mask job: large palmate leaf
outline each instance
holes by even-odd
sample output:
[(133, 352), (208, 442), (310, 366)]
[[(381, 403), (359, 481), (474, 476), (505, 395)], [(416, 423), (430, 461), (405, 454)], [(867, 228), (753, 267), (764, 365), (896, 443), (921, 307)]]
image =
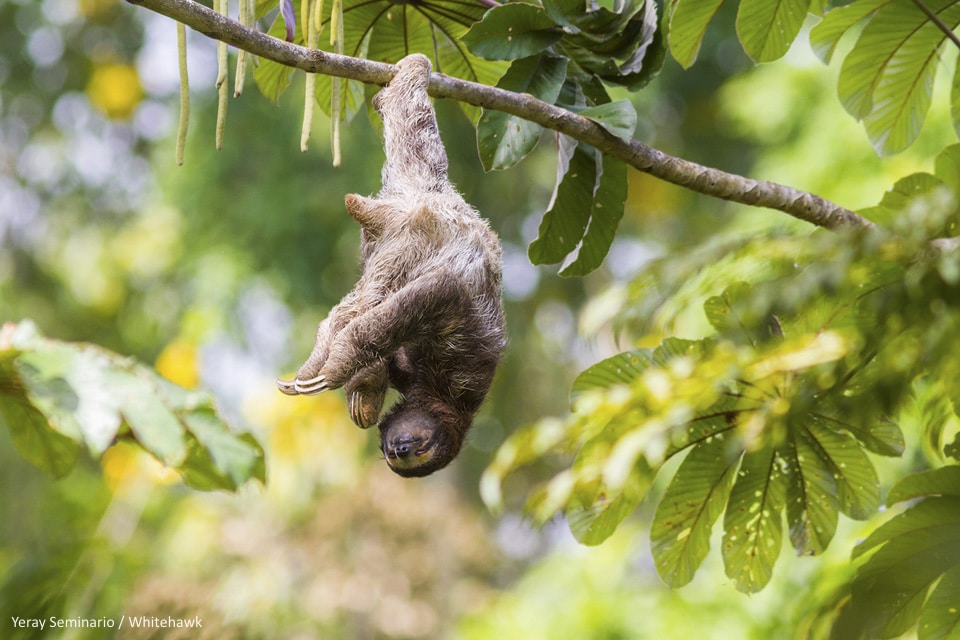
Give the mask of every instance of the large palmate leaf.
[(203, 489), (234, 489), (253, 477), (264, 481), (263, 449), (250, 434), (234, 433), (217, 414), (211, 397), (201, 392), (188, 391), (164, 380), (146, 366), (93, 345), (66, 343), (41, 337), (30, 323), (6, 326), (0, 340), (0, 422), (4, 423), (20, 453), (31, 462), (57, 476), (65, 475), (73, 466), (82, 447), (97, 457), (118, 440), (128, 440), (143, 448), (167, 466), (180, 471), (188, 485)]
[[(503, 72), (505, 64), (486, 61), (470, 53), (462, 39), (468, 29), (482, 18), (487, 8), (479, 3), (463, 2), (456, 0), (429, 0), (413, 3), (394, 3), (387, 0), (343, 0), (343, 51), (345, 55), (393, 63), (412, 53), (423, 53), (431, 59), (435, 71), (456, 77), (489, 85), (493, 85)], [(262, 59), (254, 74), (258, 84), (268, 97), (275, 100), (287, 88), (291, 71), (282, 71), (282, 65)], [(360, 83), (347, 82), (348, 104), (343, 107), (343, 115), (349, 118), (359, 110), (359, 102), (363, 94)], [(320, 75), (317, 84), (318, 103), (329, 113), (330, 108), (331, 78)], [(322, 17), (322, 33), (319, 43), (320, 49), (333, 50), (328, 37), (330, 14)], [(270, 29), (271, 35), (282, 38), (286, 29), (282, 16), (278, 16)], [(303, 29), (296, 29), (293, 42), (303, 44)], [(475, 108), (465, 107), (469, 114), (478, 113)]]
[[(865, 366), (838, 331), (852, 322), (850, 313), (814, 314), (804, 322), (788, 317), (782, 324), (757, 304), (758, 288), (738, 282), (703, 303), (704, 312), (719, 336), (698, 341), (665, 339), (658, 348), (625, 351), (593, 365), (578, 376), (572, 390), (574, 413), (565, 429), (551, 432), (567, 450), (580, 447), (571, 468), (556, 475), (527, 505), (541, 522), (563, 508), (576, 537), (590, 545), (607, 538), (646, 493), (650, 482), (666, 460), (685, 454), (656, 511), (651, 531), (651, 545), (659, 574), (671, 587), (689, 583), (707, 554), (713, 525), (724, 514), (722, 555), (728, 577), (744, 592), (757, 592), (769, 582), (783, 544), (784, 515), (793, 549), (799, 555), (823, 554), (835, 536), (840, 512), (859, 520), (875, 515), (880, 505), (880, 480), (865, 450), (896, 456), (903, 451), (903, 437), (897, 425), (869, 411), (850, 412), (851, 405), (863, 402), (850, 392), (857, 388)], [(522, 463), (498, 466), (484, 478), (492, 486)], [(512, 452), (533, 438), (522, 429), (503, 448)], [(558, 241), (563, 234), (551, 229), (548, 235)], [(797, 253), (786, 250), (791, 262)]]
[(954, 638), (960, 629), (960, 613), (957, 606), (960, 586), (960, 467), (950, 466), (909, 476), (900, 481), (890, 492), (888, 503), (920, 498), (918, 502), (880, 527), (854, 550), (854, 558), (871, 555), (860, 567), (851, 587), (851, 598), (844, 606), (833, 632), (833, 638), (893, 638), (903, 633), (919, 621), (917, 636), (922, 640)]
[[(829, 12), (810, 35), (814, 50), (825, 60), (829, 60), (840, 38), (863, 18), (870, 16), (853, 48), (843, 61), (839, 79), (839, 96), (846, 110), (857, 119), (862, 120), (869, 137), (878, 153), (891, 154), (903, 150), (915, 140), (924, 123), (932, 98), (934, 81), (942, 47), (948, 36), (915, 3), (877, 0), (859, 0), (849, 5)], [(960, 24), (960, 5), (952, 0), (930, 0), (924, 4), (951, 30)]]

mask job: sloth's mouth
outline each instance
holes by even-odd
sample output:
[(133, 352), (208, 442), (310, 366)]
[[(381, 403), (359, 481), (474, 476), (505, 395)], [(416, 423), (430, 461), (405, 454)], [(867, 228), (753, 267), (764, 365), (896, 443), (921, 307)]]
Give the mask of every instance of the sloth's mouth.
[(386, 456), (389, 463), (392, 467), (404, 469), (413, 469), (424, 465), (433, 460), (437, 447), (435, 442), (431, 441), (427, 441), (419, 447), (404, 454), (398, 454), (396, 449), (387, 448)]

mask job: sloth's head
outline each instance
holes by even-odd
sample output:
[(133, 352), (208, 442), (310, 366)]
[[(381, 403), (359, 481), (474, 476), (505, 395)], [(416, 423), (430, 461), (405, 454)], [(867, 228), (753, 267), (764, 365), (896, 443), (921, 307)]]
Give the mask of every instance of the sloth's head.
[(447, 429), (431, 414), (417, 407), (407, 406), (392, 412), (382, 420), (379, 426), (382, 452), (389, 467), (397, 474), (404, 477), (420, 477), (428, 475), (450, 463), (456, 456), (460, 448), (459, 444)]

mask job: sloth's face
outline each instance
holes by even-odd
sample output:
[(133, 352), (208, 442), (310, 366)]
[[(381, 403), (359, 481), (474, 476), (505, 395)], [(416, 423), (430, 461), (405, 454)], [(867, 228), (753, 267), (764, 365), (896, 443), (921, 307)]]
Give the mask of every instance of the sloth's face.
[(380, 424), (381, 449), (388, 465), (395, 473), (404, 477), (414, 477), (425, 476), (447, 465), (456, 455), (447, 442), (448, 437), (438, 422), (427, 412), (413, 407), (386, 417)]

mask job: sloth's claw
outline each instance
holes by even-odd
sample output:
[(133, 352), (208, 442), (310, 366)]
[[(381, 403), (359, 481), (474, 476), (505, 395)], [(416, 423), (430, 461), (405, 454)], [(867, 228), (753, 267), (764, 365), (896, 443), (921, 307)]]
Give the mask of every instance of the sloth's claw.
[(356, 424), (362, 428), (366, 428), (368, 426), (364, 422), (362, 407), (362, 399), (360, 393), (357, 391), (353, 391), (350, 395), (348, 403), (351, 419)]
[(324, 375), (320, 375), (316, 377), (308, 380), (302, 380), (298, 378), (295, 382), (295, 388), (298, 393), (305, 395), (313, 395), (321, 393), (329, 388)]
[(277, 379), (276, 384), (279, 390), (284, 394), (294, 396), (299, 394), (296, 388), (296, 381), (288, 381)]

